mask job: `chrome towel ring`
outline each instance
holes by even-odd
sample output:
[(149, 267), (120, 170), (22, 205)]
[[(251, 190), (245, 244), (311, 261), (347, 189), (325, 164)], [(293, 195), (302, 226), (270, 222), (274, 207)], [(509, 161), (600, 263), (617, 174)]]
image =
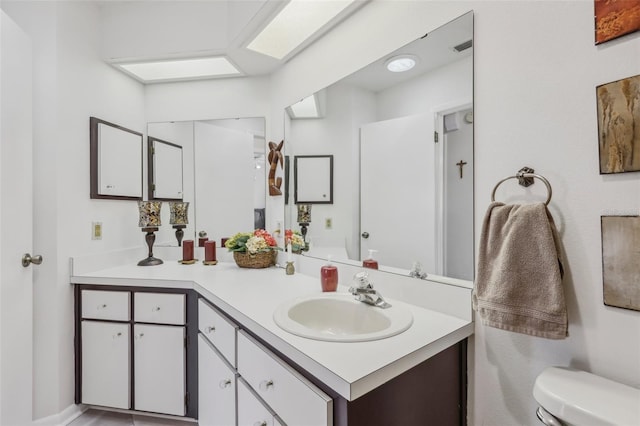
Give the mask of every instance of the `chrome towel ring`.
[(552, 188), (548, 180), (542, 176), (534, 173), (534, 170), (528, 167), (524, 167), (520, 169), (516, 175), (506, 177), (498, 182), (495, 186), (491, 194), (491, 201), (494, 202), (495, 200), (495, 194), (498, 187), (504, 182), (511, 179), (519, 179), (519, 184), (526, 187), (532, 185), (534, 182), (534, 178), (541, 180), (545, 185), (548, 191), (548, 195), (544, 205), (548, 205), (552, 197)]

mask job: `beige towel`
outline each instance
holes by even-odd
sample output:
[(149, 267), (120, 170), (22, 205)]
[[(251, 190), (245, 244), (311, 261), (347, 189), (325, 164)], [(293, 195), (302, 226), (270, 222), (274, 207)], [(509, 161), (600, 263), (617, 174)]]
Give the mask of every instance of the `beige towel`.
[(567, 336), (567, 315), (562, 280), (562, 267), (558, 235), (551, 215), (544, 204), (510, 205), (494, 202), (489, 207), (484, 219), (479, 249), (477, 273), (473, 295), (473, 307), (478, 313), (483, 324), (502, 329), (550, 339), (561, 339)]

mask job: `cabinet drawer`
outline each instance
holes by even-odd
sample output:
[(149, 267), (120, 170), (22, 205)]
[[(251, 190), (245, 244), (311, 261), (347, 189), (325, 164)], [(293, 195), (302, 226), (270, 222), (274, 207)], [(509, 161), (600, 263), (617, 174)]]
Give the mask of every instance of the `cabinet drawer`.
[(256, 392), (276, 413), (286, 424), (311, 426), (320, 425), (325, 426), (332, 425), (333, 419), (333, 408), (332, 399), (244, 332), (240, 331), (238, 335), (238, 370), (240, 374)]
[(198, 322), (200, 331), (222, 354), (233, 367), (236, 367), (236, 339), (238, 326), (229, 320), (218, 311), (202, 299), (199, 299), (199, 317)]
[(138, 322), (179, 325), (184, 325), (186, 321), (185, 306), (185, 294), (153, 293), (141, 293), (134, 293), (134, 321)]
[(100, 319), (107, 320), (130, 321), (130, 293), (126, 291), (111, 291), (89, 290), (81, 290), (82, 316), (83, 319)]
[(238, 396), (238, 426), (275, 426), (281, 424), (274, 422), (274, 416), (268, 408), (264, 406), (262, 402), (255, 396), (253, 392), (243, 379), (239, 377), (237, 390)]

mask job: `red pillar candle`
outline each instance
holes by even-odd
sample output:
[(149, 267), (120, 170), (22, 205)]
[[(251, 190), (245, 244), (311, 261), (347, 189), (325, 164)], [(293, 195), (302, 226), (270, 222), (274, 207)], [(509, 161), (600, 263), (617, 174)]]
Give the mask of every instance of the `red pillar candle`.
[(205, 241), (204, 245), (205, 251), (205, 261), (209, 262), (212, 261), (216, 261), (216, 242), (212, 240), (213, 241)]
[(205, 242), (208, 241), (208, 237), (199, 237), (198, 242), (199, 242), (198, 246), (200, 247), (204, 247), (205, 246)]
[(182, 242), (183, 248), (183, 261), (189, 261), (194, 259), (194, 240), (185, 240)]

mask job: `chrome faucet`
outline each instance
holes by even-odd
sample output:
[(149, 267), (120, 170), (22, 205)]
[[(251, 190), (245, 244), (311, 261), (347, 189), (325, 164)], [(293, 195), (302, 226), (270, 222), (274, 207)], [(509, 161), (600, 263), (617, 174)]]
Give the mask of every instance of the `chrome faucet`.
[(355, 281), (356, 285), (350, 287), (349, 292), (355, 296), (357, 300), (367, 304), (385, 309), (391, 307), (391, 305), (383, 299), (382, 295), (373, 288), (372, 284), (369, 280), (367, 272), (364, 271), (354, 274), (353, 280)]
[(422, 266), (420, 262), (417, 261), (413, 263), (413, 266), (411, 272), (410, 270), (409, 276), (421, 279), (427, 279), (427, 273), (422, 271)]

